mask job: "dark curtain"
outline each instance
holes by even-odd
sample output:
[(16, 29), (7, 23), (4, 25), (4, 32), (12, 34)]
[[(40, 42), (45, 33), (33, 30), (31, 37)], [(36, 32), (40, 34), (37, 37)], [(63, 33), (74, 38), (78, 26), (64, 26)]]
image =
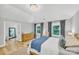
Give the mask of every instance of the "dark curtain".
[(36, 24), (34, 24), (34, 38), (36, 38)]
[(48, 22), (48, 27), (49, 37), (51, 37), (51, 28), (52, 22)]
[(41, 37), (43, 33), (43, 23), (41, 23)]
[(61, 28), (61, 34), (64, 38), (65, 36), (65, 20), (61, 20), (60, 22)]

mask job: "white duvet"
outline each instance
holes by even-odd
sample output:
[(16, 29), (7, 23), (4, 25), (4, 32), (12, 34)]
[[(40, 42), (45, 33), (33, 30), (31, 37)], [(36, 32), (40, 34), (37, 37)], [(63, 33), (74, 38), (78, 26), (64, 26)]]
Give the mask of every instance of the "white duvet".
[(45, 55), (55, 55), (59, 54), (59, 38), (50, 37), (50, 38), (43, 43), (41, 47), (41, 51), (40, 54)]
[(41, 50), (42, 51), (38, 52), (34, 49), (31, 48), (31, 42), (33, 41), (30, 41), (28, 49), (27, 53), (28, 51), (28, 55), (30, 51), (34, 52), (40, 55), (60, 55), (58, 54), (65, 55), (75, 55), (77, 54), (67, 51), (59, 46), (59, 38), (51, 37), (50, 37), (42, 44), (41, 49)]

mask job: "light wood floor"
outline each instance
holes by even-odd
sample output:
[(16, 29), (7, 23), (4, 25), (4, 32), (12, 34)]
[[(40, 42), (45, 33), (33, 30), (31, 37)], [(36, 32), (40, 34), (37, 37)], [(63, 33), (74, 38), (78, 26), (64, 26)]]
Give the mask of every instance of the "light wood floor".
[(0, 48), (0, 55), (27, 55), (27, 42), (12, 41), (10, 40), (6, 42), (6, 46), (2, 48)]

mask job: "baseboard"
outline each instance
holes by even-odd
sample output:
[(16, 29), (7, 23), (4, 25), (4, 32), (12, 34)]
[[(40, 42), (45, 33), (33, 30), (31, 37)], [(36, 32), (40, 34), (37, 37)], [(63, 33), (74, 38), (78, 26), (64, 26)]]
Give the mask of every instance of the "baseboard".
[(0, 49), (2, 47), (5, 47), (5, 44), (1, 44), (3, 45), (0, 45)]

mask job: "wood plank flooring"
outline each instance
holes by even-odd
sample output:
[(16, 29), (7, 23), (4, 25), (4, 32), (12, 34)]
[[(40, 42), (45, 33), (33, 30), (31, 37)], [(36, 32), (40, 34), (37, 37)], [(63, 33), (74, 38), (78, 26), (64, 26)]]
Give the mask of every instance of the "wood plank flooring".
[(9, 41), (6, 42), (6, 46), (2, 48), (0, 48), (0, 55), (27, 55), (27, 42), (14, 41), (9, 40)]

